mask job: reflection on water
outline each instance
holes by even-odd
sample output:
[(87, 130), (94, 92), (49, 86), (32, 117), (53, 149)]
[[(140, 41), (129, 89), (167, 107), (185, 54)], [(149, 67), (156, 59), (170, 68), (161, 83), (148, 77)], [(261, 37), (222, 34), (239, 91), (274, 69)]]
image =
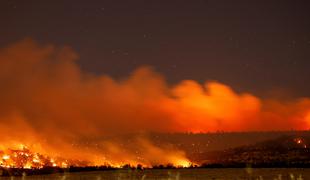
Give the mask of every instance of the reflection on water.
[(278, 180), (305, 180), (310, 179), (310, 169), (294, 168), (262, 168), (258, 169), (252, 168), (229, 168), (225, 169), (165, 169), (143, 170), (113, 170), (92, 172), (70, 173), (57, 174), (45, 175), (29, 176), (15, 177), (10, 177), (0, 178), (0, 179), (29, 180), (52, 180), (56, 179), (63, 180), (86, 180), (90, 179), (99, 180), (126, 180), (128, 179), (133, 180), (137, 179), (142, 180), (189, 180), (193, 179), (214, 180)]

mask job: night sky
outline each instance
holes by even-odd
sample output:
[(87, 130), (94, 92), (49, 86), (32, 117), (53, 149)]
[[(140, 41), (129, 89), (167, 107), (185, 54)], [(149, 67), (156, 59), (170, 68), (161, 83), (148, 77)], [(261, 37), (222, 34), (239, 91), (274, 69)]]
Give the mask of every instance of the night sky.
[(229, 85), (239, 91), (252, 92), (261, 96), (266, 96), (274, 90), (299, 96), (310, 96), (310, 0), (274, 0), (270, 1), (252, 0), (197, 0), (193, 1), (185, 0), (158, 0), (154, 1), (138, 0), (123, 1), (115, 0), (108, 1), (102, 0), (83, 1), (79, 0), (53, 1), (31, 0), (0, 0), (0, 46), (4, 47), (11, 43), (30, 37), (43, 44), (69, 45), (80, 55), (79, 64), (84, 70), (98, 74), (108, 74), (116, 78), (126, 76), (140, 65), (150, 65), (157, 71), (163, 74), (171, 84), (175, 83), (184, 79), (192, 79), (202, 82), (206, 80), (215, 80)]

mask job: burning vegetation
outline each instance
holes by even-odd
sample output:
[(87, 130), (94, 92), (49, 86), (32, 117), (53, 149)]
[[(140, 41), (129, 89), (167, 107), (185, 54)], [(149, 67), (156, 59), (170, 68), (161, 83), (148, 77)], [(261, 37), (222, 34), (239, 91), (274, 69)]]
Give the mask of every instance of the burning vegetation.
[(0, 166), (2, 167), (9, 168), (36, 169), (42, 168), (45, 167), (56, 167), (67, 168), (70, 166), (76, 166), (85, 167), (89, 165), (89, 163), (87, 162), (75, 160), (69, 160), (62, 158), (58, 157), (52, 158), (48, 156), (40, 154), (40, 153), (31, 152), (27, 147), (22, 145), (20, 149), (7, 149), (3, 151), (0, 151), (0, 156), (2, 157), (0, 161)]
[(150, 168), (166, 166), (173, 167), (188, 167), (193, 165), (190, 160), (186, 158), (184, 153), (180, 150), (156, 146), (145, 139), (140, 139), (135, 142), (135, 144), (139, 143), (139, 146), (124, 146), (119, 141), (116, 145), (110, 142), (104, 143), (100, 146), (96, 143), (97, 151), (94, 155), (86, 150), (92, 148), (91, 143), (82, 149), (75, 145), (73, 153), (82, 153), (78, 156), (68, 156), (61, 154), (58, 156), (40, 153), (32, 150), (24, 145), (20, 145), (20, 148), (10, 148), (0, 151), (0, 166), (4, 168), (38, 169), (49, 167), (63, 168), (76, 167), (98, 167), (102, 166), (112, 168), (135, 167), (146, 168)]

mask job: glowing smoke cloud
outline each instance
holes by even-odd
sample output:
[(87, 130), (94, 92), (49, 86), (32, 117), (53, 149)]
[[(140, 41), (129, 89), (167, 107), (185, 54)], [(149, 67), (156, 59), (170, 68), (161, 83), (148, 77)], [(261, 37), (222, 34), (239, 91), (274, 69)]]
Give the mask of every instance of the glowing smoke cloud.
[[(220, 130), (229, 131), (269, 130), (308, 129), (310, 125), (310, 99), (306, 98), (285, 102), (270, 99), (264, 100), (247, 93), (239, 94), (226, 85), (212, 81), (202, 85), (192, 80), (185, 80), (171, 87), (167, 85), (163, 77), (148, 67), (140, 67), (125, 79), (118, 81), (107, 75), (95, 75), (81, 70), (75, 61), (78, 57), (76, 53), (68, 47), (57, 48), (51, 45), (41, 46), (29, 38), (0, 50), (0, 127), (3, 147), (9, 147), (21, 143), (25, 143), (37, 151), (54, 155), (60, 155), (72, 158), (87, 159), (101, 161), (102, 150), (94, 148), (77, 150), (71, 143), (88, 137), (92, 138), (115, 134), (153, 131), (158, 132), (207, 132)], [(135, 162), (147, 164), (159, 164), (161, 160), (151, 159), (160, 155), (165, 163), (172, 161), (186, 161), (185, 155), (181, 152), (170, 148), (162, 149), (145, 140), (140, 140), (133, 144), (145, 150), (138, 156), (132, 152), (119, 152), (119, 143), (99, 142), (106, 151), (111, 153), (104, 155), (114, 162)]]

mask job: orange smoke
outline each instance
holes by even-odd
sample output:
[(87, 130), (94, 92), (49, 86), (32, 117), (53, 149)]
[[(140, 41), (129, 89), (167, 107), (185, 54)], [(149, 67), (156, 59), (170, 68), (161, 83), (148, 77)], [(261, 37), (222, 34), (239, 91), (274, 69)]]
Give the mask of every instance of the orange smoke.
[[(59, 48), (52, 45), (41, 46), (29, 38), (0, 50), (0, 128), (3, 140), (1, 146), (6, 147), (23, 143), (40, 152), (55, 156), (63, 155), (80, 159), (93, 159), (102, 162), (101, 151), (94, 148), (77, 150), (72, 144), (77, 141), (82, 141), (88, 138), (98, 138), (113, 134), (154, 131), (159, 132), (207, 132), (221, 130), (230, 131), (308, 129), (310, 125), (310, 98), (295, 99), (289, 102), (269, 99), (261, 99), (248, 93), (236, 93), (231, 87), (214, 81), (208, 82), (202, 85), (192, 80), (185, 80), (174, 86), (169, 86), (161, 75), (155, 72), (150, 67), (141, 67), (136, 70), (128, 77), (121, 80), (116, 80), (106, 75), (96, 75), (81, 70), (75, 61), (78, 57), (76, 53), (68, 47)], [(139, 160), (134, 152), (122, 152), (126, 157), (118, 155), (119, 144), (103, 142), (102, 148), (109, 152), (109, 160), (115, 164), (129, 159), (133, 162), (150, 165), (159, 164), (159, 160), (151, 158), (166, 155), (162, 162), (167, 163), (171, 161), (182, 164), (187, 163), (185, 155), (175, 150), (156, 147), (147, 141), (140, 141), (134, 145), (143, 149), (144, 154)]]

